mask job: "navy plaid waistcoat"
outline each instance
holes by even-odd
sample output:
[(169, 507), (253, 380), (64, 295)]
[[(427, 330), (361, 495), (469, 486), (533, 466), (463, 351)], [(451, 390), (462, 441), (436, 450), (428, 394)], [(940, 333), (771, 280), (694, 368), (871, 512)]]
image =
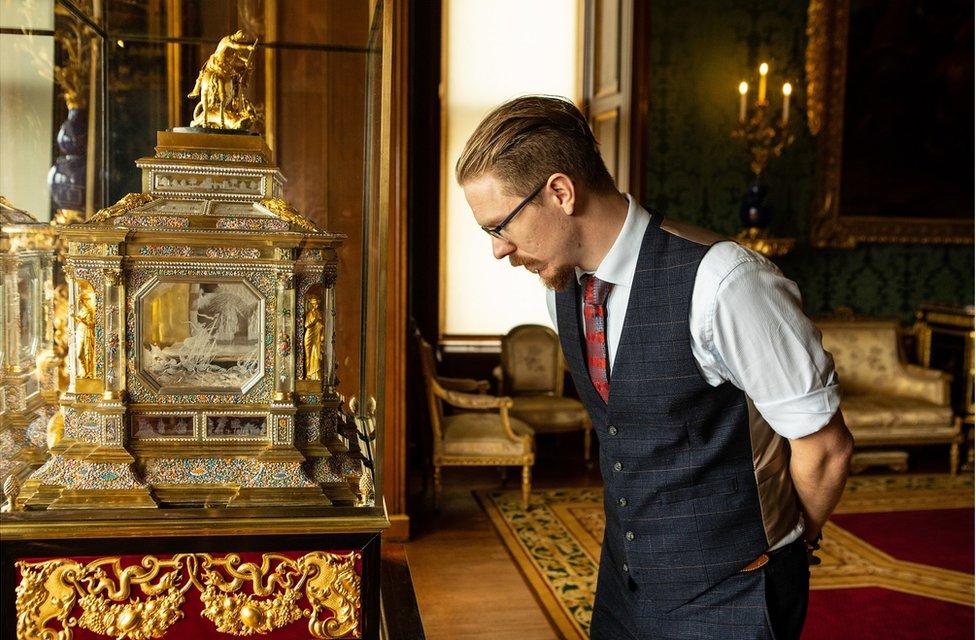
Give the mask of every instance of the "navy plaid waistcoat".
[[(690, 302), (699, 264), (709, 248), (660, 229), (661, 218), (655, 213), (643, 239), (610, 381), (609, 404), (605, 404), (592, 385), (587, 371), (579, 285), (556, 294), (557, 322), (564, 355), (578, 392), (588, 409), (599, 440), (606, 523), (602, 559), (613, 567), (601, 567), (601, 592), (605, 577), (635, 580), (643, 606), (672, 611), (743, 568), (770, 547), (760, 507), (750, 436), (749, 413), (745, 394), (728, 382), (713, 388), (701, 375), (692, 354), (689, 321)], [(603, 606), (625, 607), (625, 603), (603, 602)]]

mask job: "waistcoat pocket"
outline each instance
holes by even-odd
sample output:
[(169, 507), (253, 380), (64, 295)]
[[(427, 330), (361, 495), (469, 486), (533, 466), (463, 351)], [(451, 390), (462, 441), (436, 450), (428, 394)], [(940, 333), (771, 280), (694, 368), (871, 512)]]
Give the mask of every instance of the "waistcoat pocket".
[(724, 495), (738, 492), (738, 482), (735, 477), (731, 477), (667, 490), (660, 493), (660, 499), (662, 503), (671, 504), (705, 496), (711, 496)]

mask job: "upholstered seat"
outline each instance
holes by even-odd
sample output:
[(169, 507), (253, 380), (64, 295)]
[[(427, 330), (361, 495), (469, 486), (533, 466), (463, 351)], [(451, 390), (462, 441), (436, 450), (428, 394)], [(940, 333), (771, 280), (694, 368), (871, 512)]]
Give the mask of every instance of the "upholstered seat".
[(845, 421), (855, 439), (855, 447), (945, 443), (950, 445), (950, 472), (956, 473), (961, 439), (961, 422), (952, 413), (949, 392), (950, 376), (941, 372), (905, 363), (900, 351), (900, 326), (896, 321), (864, 320), (823, 320), (817, 323), (823, 335), (823, 346), (832, 354), (838, 374), (842, 397), (841, 408)]
[[(437, 376), (434, 353), (430, 346), (417, 332), (416, 336), (427, 393), (428, 408), (433, 438), (434, 491), (436, 504), (441, 488), (441, 467), (446, 466), (522, 466), (522, 504), (527, 508), (531, 485), (531, 468), (534, 463), (534, 430), (523, 421), (510, 417), (509, 412), (513, 404), (510, 398), (484, 395), (488, 388), (487, 382)], [(444, 404), (454, 408), (455, 412), (450, 415), (445, 415)]]
[[(443, 423), (443, 437), (442, 452), (447, 455), (472, 456), (484, 456), (521, 455), (523, 451), (521, 441), (511, 441), (505, 434), (499, 415), (494, 413), (463, 413), (445, 417)], [(519, 437), (527, 436), (531, 437), (534, 433), (531, 427), (519, 420), (510, 417), (511, 430)]]
[(578, 400), (561, 396), (541, 395), (527, 395), (525, 396), (512, 396), (513, 406), (511, 410), (511, 415), (532, 425), (543, 424), (545, 432), (555, 432), (579, 430), (583, 428), (583, 423), (586, 419), (585, 408), (581, 416), (581, 404)]
[(589, 461), (592, 435), (592, 427), (585, 406), (579, 400), (563, 397), (564, 366), (559, 338), (553, 330), (541, 325), (521, 325), (512, 329), (502, 339), (501, 365), (495, 369), (494, 375), (498, 380), (500, 392), (512, 398), (513, 404), (510, 414), (530, 425), (536, 433), (554, 433), (583, 430), (584, 434), (584, 460)]

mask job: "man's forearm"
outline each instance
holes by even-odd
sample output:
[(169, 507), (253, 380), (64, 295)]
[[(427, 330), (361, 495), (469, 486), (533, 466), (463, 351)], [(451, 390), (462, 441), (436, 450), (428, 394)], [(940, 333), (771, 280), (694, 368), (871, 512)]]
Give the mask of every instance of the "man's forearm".
[(839, 411), (830, 422), (818, 433), (791, 442), (791, 453), (790, 470), (803, 512), (807, 539), (813, 539), (820, 531), (841, 498), (848, 474), (853, 442)]

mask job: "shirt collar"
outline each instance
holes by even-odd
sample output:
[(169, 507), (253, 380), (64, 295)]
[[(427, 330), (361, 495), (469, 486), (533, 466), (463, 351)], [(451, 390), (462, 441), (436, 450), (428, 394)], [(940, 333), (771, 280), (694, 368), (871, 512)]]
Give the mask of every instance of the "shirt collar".
[(591, 271), (586, 271), (576, 268), (576, 277), (581, 284), (584, 276), (591, 274), (595, 275), (598, 279), (617, 285), (630, 287), (632, 283), (640, 250), (647, 227), (651, 219), (650, 214), (629, 194), (624, 194), (628, 200), (628, 209), (625, 221), (615, 241), (595, 272)]

